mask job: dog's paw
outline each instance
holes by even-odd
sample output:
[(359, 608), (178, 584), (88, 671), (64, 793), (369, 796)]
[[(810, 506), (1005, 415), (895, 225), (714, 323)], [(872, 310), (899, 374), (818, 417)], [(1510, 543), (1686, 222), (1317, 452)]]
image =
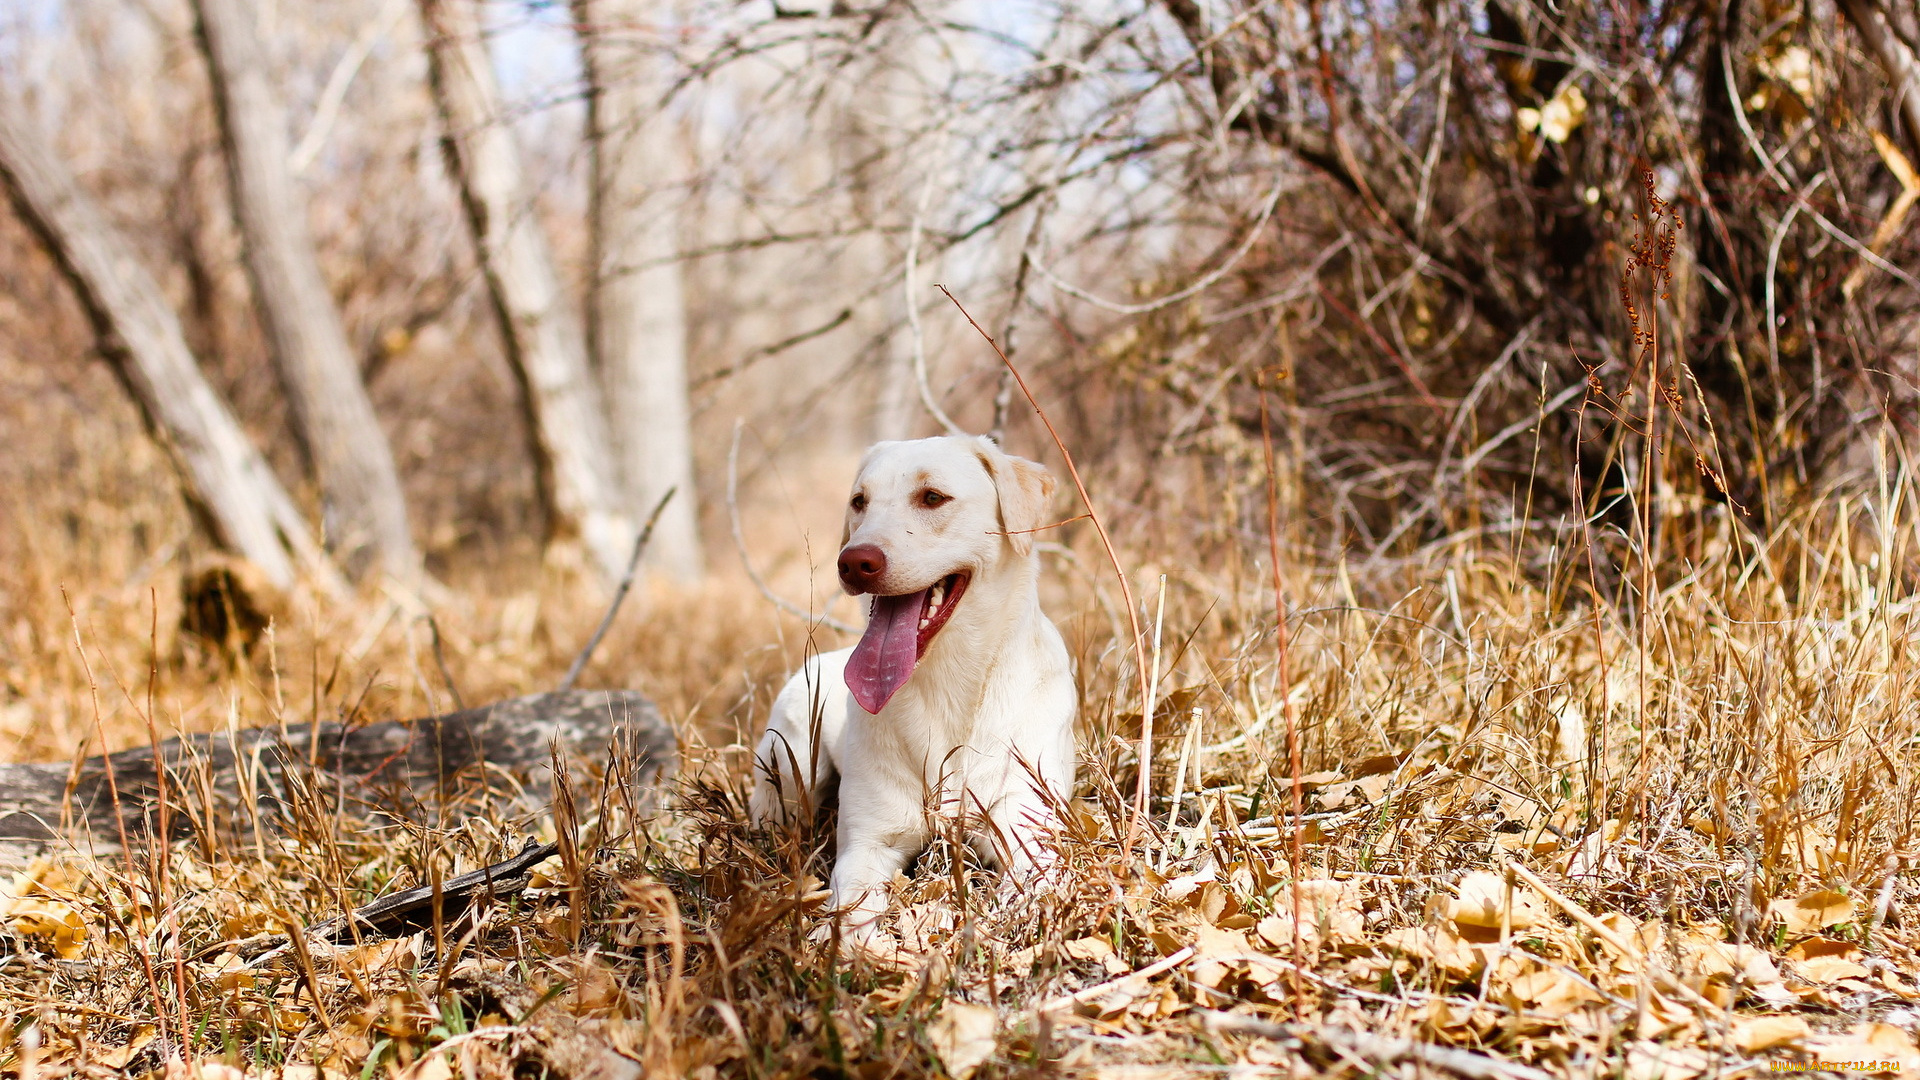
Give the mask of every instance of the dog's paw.
[[(925, 961), (922, 956), (904, 947), (897, 937), (886, 931), (875, 921), (853, 926), (842, 923), (837, 936), (840, 955), (847, 959), (858, 959), (878, 967), (902, 971), (916, 970)], [(815, 945), (831, 947), (836, 937), (834, 921), (829, 920), (816, 927), (809, 935), (809, 941)]]

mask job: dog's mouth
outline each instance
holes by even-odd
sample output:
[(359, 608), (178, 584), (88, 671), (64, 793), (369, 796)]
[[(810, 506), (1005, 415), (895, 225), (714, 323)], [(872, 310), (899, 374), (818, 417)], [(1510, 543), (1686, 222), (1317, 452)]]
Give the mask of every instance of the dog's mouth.
[(874, 596), (867, 629), (850, 657), (845, 670), (845, 680), (856, 701), (870, 714), (878, 714), (909, 677), (937, 634), (950, 619), (971, 578), (967, 572), (956, 572), (917, 592), (894, 596)]

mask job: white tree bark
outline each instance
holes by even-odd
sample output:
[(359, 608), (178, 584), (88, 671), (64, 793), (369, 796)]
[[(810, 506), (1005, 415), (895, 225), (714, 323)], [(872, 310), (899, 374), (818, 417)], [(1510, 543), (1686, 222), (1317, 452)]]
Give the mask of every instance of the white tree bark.
[(590, 347), (606, 393), (612, 437), (631, 514), (644, 515), (670, 486), (679, 492), (663, 513), (645, 558), (652, 569), (682, 581), (694, 581), (704, 572), (694, 488), (686, 357), (686, 312), (678, 254), (680, 217), (676, 192), (662, 189), (681, 172), (683, 146), (669, 118), (655, 114), (664, 83), (639, 40), (638, 30), (671, 14), (667, 0), (573, 0), (586, 77), (591, 178), (590, 229), (595, 249), (589, 305)]
[(198, 39), (209, 70), (221, 127), (233, 201), (255, 300), (301, 440), (308, 453), (323, 495), (327, 541), (351, 572), (376, 559), (380, 569), (406, 581), (420, 572), (397, 468), (363, 383), (338, 310), (319, 268), (307, 221), (307, 209), (290, 173), (286, 117), (267, 76), (267, 60), (255, 25), (251, 0), (194, 0)]
[(460, 191), (510, 362), (521, 385), (539, 481), (553, 539), (578, 534), (609, 581), (621, 576), (634, 533), (633, 516), (625, 512), (606, 423), (576, 319), (568, 308), (525, 187), (519, 150), (500, 114), (497, 90), (474, 0), (418, 0), (427, 38), (432, 92), (441, 115), (446, 156)]
[(195, 515), (221, 545), (254, 563), (279, 588), (293, 584), (296, 558), (326, 581), (334, 575), (296, 506), (197, 365), (173, 309), (130, 247), (109, 225), (10, 96), (0, 92), (0, 182), (19, 215), (38, 236), (78, 296), (94, 328), (101, 353), (140, 408), (148, 429), (172, 457)]

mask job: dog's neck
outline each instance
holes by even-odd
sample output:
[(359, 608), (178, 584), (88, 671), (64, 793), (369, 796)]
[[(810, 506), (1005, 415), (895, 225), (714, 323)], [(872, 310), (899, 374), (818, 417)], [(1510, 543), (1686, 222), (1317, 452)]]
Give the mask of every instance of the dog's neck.
[(976, 574), (952, 616), (918, 664), (913, 678), (901, 689), (895, 699), (909, 698), (911, 705), (938, 719), (958, 741), (964, 741), (990, 680), (1009, 650), (1038, 647), (1039, 626), (1043, 618), (1037, 592), (1038, 560), (1035, 555), (1009, 556), (990, 573)]

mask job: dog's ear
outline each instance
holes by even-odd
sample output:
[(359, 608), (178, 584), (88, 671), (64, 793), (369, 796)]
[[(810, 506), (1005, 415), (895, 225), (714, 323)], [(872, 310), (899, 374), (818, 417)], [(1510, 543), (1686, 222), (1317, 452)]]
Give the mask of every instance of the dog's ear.
[(1035, 538), (1034, 530), (1046, 524), (1047, 505), (1055, 487), (1054, 478), (1042, 464), (1008, 455), (990, 440), (982, 436), (977, 454), (995, 486), (1001, 523), (1016, 555), (1025, 556), (1032, 552)]

